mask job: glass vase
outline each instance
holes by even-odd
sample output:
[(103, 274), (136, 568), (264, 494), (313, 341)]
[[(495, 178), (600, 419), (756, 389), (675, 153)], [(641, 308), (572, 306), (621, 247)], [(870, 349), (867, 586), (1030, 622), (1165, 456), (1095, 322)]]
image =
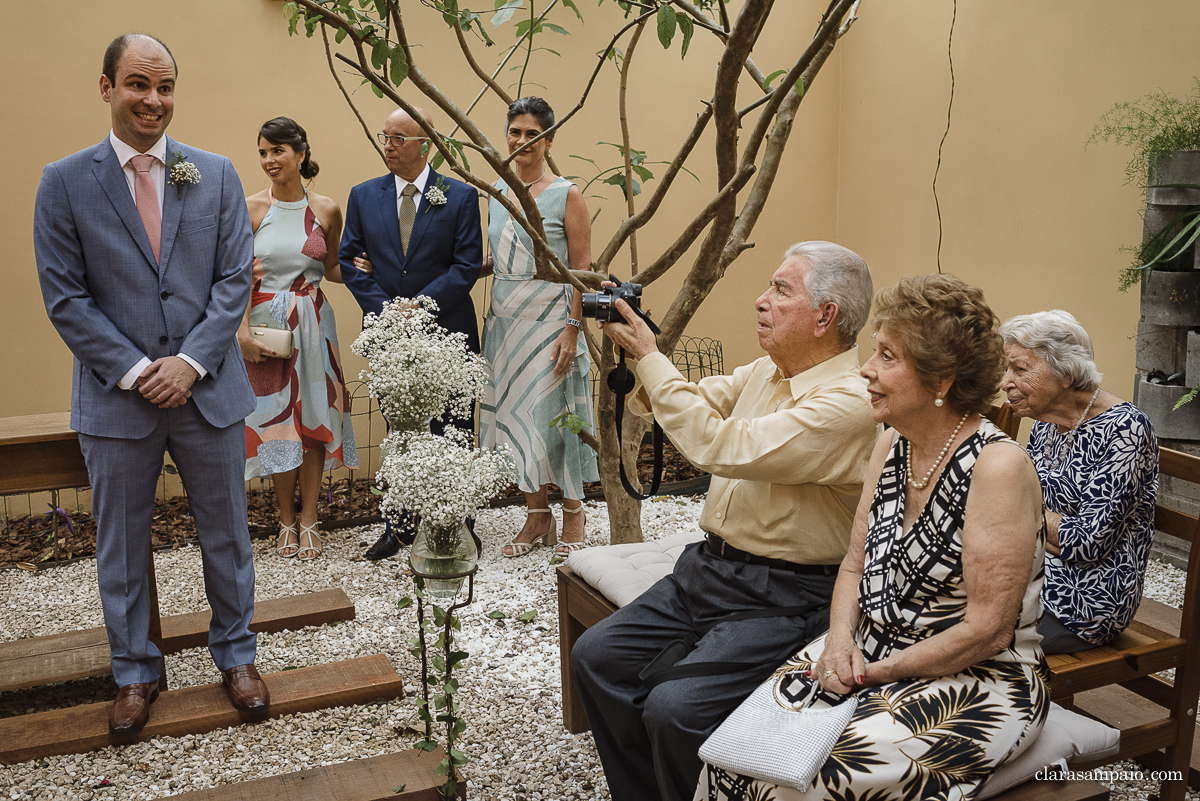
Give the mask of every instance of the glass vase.
[[(425, 590), (429, 595), (439, 598), (452, 598), (458, 593), (466, 574), (477, 566), (479, 555), (473, 537), (465, 523), (449, 526), (435, 526), (422, 520), (415, 540), (409, 550), (411, 567), (415, 573), (421, 575), (425, 582)], [(441, 580), (437, 576), (452, 576)]]

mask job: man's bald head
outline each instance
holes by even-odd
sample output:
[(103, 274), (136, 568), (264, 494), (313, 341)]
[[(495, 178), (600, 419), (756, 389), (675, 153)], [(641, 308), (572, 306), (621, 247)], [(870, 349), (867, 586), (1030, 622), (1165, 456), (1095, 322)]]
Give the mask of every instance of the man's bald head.
[(177, 64), (172, 53), (166, 45), (156, 37), (147, 34), (137, 33), (128, 33), (117, 37), (107, 47), (104, 56), (102, 66), (102, 74), (108, 78), (110, 84), (115, 85), (116, 81), (117, 65), (130, 43), (139, 39), (144, 39), (152, 41), (162, 47), (170, 59), (177, 78), (178, 72)]
[[(396, 109), (387, 117), (382, 131), (388, 138), (384, 145), (384, 155), (390, 171), (409, 182), (415, 181), (425, 168), (429, 149), (428, 136), (418, 123), (403, 109)], [(429, 128), (433, 128), (432, 120), (425, 109), (415, 109)], [(391, 137), (405, 137), (399, 143)]]

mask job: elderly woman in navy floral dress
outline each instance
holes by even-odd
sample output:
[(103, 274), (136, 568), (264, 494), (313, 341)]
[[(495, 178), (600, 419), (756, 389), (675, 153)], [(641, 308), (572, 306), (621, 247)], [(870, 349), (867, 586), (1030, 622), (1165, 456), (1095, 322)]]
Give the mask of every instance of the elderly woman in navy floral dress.
[(1154, 529), (1153, 521), (1158, 479), (1158, 448), (1151, 422), (1136, 406), (1101, 388), (1089, 335), (1071, 314), (1057, 310), (1013, 317), (1001, 326), (1008, 365), (1002, 387), (1015, 414), (1035, 420), (1028, 445), (1042, 485), (1045, 500), (1048, 535), (1043, 592), (1042, 647), (1046, 654), (1070, 653), (1106, 644), (1126, 628), (1139, 606)]

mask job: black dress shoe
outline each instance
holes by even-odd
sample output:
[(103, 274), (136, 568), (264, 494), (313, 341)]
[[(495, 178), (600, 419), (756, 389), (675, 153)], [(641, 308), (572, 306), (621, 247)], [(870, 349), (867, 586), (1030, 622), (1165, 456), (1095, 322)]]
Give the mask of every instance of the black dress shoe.
[(393, 556), (399, 551), (401, 544), (399, 540), (390, 531), (386, 529), (376, 543), (371, 546), (364, 554), (365, 559), (375, 561), (387, 558)]

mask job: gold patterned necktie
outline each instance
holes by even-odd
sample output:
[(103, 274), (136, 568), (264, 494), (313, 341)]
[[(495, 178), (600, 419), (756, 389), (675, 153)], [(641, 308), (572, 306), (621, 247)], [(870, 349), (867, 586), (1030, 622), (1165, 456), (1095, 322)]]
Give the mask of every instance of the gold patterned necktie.
[(409, 242), (416, 215), (416, 204), (414, 198), (418, 191), (414, 184), (408, 183), (402, 191), (402, 198), (398, 214), (399, 230), (402, 252), (406, 255)]
[(136, 172), (135, 185), (135, 203), (151, 246), (156, 262), (160, 260), (161, 226), (161, 216), (156, 188), (149, 170), (155, 159), (149, 155), (136, 155), (129, 159)]

